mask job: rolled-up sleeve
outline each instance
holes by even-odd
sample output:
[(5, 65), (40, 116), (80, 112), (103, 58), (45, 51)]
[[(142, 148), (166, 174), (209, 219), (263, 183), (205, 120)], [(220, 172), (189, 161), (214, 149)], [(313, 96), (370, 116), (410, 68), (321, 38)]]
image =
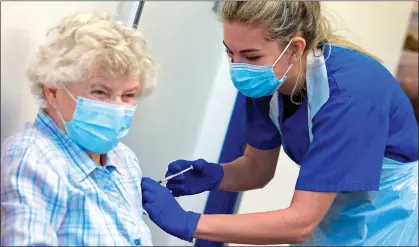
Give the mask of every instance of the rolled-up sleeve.
[(63, 188), (64, 184), (58, 175), (54, 173), (52, 169), (47, 169), (45, 165), (38, 161), (39, 153), (35, 148), (16, 147), (16, 145), (6, 150), (2, 150), (1, 167), (1, 246), (56, 246), (59, 244), (57, 238), (57, 231), (65, 215), (66, 210), (67, 190)]

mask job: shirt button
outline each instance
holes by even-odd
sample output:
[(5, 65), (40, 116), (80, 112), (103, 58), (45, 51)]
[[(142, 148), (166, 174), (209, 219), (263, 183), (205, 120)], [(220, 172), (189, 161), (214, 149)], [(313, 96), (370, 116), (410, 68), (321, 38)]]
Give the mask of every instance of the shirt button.
[(134, 242), (134, 244), (138, 246), (141, 245), (141, 240), (139, 239), (135, 239)]

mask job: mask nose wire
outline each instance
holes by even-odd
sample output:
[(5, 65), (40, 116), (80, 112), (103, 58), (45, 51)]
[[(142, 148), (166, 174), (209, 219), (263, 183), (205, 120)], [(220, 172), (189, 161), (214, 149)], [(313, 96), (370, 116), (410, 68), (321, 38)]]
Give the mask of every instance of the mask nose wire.
[(292, 43), (293, 40), (291, 40), (284, 49), (283, 51), (276, 60), (272, 66), (275, 66), (276, 64), (284, 54)]

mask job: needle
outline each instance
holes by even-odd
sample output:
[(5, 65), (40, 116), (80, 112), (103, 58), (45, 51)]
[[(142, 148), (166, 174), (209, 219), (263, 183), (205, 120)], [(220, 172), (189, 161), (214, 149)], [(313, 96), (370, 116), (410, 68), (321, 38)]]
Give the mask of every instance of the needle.
[(182, 171), (181, 171), (177, 173), (164, 178), (158, 181), (159, 184), (160, 182), (160, 184), (169, 180), (188, 171), (193, 169), (193, 168), (192, 164), (191, 166)]

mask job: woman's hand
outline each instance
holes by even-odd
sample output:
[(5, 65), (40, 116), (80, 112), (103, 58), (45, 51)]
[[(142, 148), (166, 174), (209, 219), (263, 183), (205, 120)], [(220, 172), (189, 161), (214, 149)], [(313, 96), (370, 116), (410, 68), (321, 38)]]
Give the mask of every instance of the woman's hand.
[(150, 178), (144, 177), (142, 180), (142, 189), (143, 207), (146, 211), (153, 222), (166, 232), (181, 239), (192, 242), (193, 236), (200, 218), (200, 214), (185, 211), (178, 203), (171, 193), (166, 187), (162, 186)]
[(224, 170), (222, 166), (218, 164), (209, 163), (202, 159), (194, 161), (178, 160), (173, 162), (169, 165), (168, 170), (165, 176), (167, 177), (171, 175), (179, 172), (193, 165), (193, 169), (173, 178), (167, 182), (167, 186), (172, 192), (175, 197), (186, 195), (192, 195), (200, 193), (217, 189), (220, 185), (222, 181), (224, 174)]

